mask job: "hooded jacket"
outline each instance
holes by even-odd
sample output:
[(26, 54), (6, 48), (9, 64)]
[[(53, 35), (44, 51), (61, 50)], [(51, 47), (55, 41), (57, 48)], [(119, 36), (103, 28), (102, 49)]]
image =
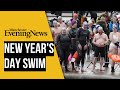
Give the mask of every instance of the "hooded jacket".
[[(113, 26), (113, 21), (110, 21), (109, 25), (109, 29), (111, 33), (112, 32)], [(119, 23), (117, 23), (119, 22), (115, 23), (117, 27), (117, 30), (119, 30)]]

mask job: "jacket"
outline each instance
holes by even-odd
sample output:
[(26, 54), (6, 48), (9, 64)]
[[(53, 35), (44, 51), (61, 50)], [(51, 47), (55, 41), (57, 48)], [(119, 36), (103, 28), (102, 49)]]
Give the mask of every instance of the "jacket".
[[(113, 21), (112, 20), (109, 24), (109, 29), (111, 33), (112, 31), (113, 25)], [(118, 31), (119, 29), (119, 23), (118, 22), (116, 23), (117, 29)]]

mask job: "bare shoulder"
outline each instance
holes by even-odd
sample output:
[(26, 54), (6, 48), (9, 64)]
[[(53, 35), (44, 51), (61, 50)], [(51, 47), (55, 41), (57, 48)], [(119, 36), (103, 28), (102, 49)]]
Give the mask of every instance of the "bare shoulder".
[(96, 37), (98, 36), (98, 33), (97, 33), (93, 36)]
[(104, 33), (104, 36), (106, 36), (108, 35)]
[(53, 28), (51, 28), (51, 31), (54, 32), (56, 30)]
[(99, 34), (100, 33), (96, 33), (95, 36), (98, 36)]
[(120, 32), (117, 32), (119, 36), (120, 36)]
[(110, 32), (110, 34), (113, 34), (113, 32)]

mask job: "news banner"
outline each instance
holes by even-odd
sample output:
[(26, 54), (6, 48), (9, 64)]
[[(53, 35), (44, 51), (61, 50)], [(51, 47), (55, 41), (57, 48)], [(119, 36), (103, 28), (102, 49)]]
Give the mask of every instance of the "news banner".
[(62, 79), (64, 78), (57, 54), (52, 36), (50, 28), (48, 24), (48, 23), (45, 11), (25, 11), (27, 12), (21, 11), (0, 11), (0, 16), (1, 14), (0, 20), (1, 18), (0, 24), (1, 22), (0, 33), (0, 40), (1, 38), (0, 47), (0, 79), (47, 79)]

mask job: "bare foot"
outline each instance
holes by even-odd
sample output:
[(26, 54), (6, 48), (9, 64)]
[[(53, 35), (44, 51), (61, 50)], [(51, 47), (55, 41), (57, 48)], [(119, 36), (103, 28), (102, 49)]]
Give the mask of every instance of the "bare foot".
[(100, 71), (105, 71), (105, 69), (100, 69)]
[(96, 71), (95, 70), (95, 67), (93, 67), (92, 72)]
[(95, 69), (92, 69), (92, 72), (95, 72)]
[(81, 69), (81, 72), (87, 72), (83, 69)]
[(80, 68), (78, 67), (77, 66), (76, 71), (79, 72)]

